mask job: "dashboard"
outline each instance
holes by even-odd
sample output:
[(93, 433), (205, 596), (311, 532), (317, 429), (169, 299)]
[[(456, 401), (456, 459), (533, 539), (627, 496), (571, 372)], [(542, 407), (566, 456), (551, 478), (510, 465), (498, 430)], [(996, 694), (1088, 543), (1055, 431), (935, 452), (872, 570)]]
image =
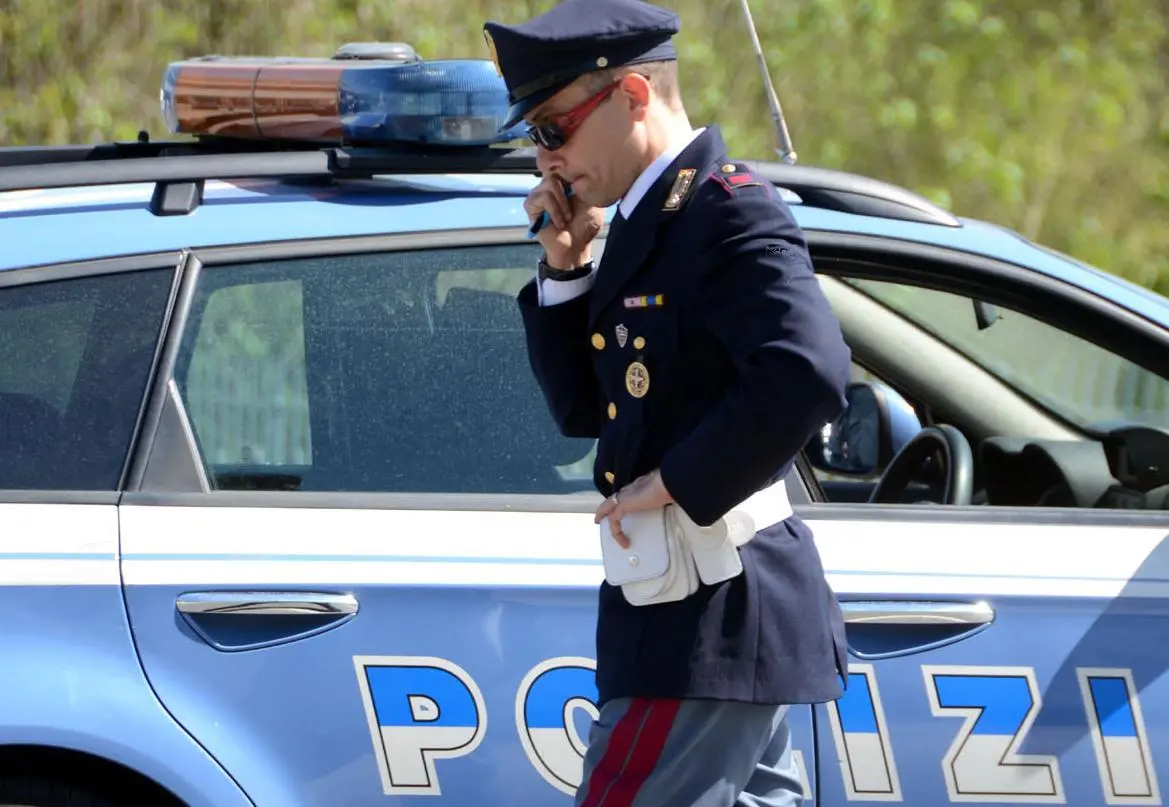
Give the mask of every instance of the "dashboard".
[(976, 484), (979, 488), (978, 503), (996, 506), (1056, 507), (1147, 510), (1169, 508), (1169, 431), (1147, 426), (1119, 425), (1110, 428), (1097, 440), (1056, 440), (1003, 437), (988, 438), (979, 445)]

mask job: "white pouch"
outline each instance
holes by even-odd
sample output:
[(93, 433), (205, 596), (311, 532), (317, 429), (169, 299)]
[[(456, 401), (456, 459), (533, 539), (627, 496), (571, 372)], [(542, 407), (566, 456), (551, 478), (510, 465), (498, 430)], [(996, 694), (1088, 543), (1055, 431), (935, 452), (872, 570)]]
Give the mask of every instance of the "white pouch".
[(744, 572), (739, 548), (754, 537), (758, 523), (765, 527), (788, 518), (792, 513), (784, 484), (780, 482), (754, 494), (709, 527), (701, 527), (674, 503), (655, 510), (630, 513), (622, 519), (622, 530), (630, 540), (630, 549), (624, 549), (617, 544), (610, 531), (607, 518), (601, 525), (602, 556), (606, 580), (612, 585), (621, 587), (628, 602), (637, 606), (681, 600), (697, 591), (700, 582), (711, 585), (731, 579)]
[(612, 585), (621, 587), (626, 598), (631, 604), (638, 605), (677, 601), (697, 591), (698, 577), (693, 559), (681, 533), (671, 522), (667, 510), (662, 508), (651, 511), (640, 511), (628, 514), (622, 518), (622, 530), (631, 542), (628, 549), (622, 548), (612, 536), (607, 518), (601, 525), (602, 555), (606, 580)]
[(680, 533), (689, 549), (700, 580), (708, 586), (731, 579), (742, 573), (743, 569), (739, 548), (755, 535), (755, 523), (749, 514), (734, 510), (708, 527), (702, 527), (692, 520), (681, 508), (671, 505), (666, 508), (668, 519), (674, 526), (673, 531)]

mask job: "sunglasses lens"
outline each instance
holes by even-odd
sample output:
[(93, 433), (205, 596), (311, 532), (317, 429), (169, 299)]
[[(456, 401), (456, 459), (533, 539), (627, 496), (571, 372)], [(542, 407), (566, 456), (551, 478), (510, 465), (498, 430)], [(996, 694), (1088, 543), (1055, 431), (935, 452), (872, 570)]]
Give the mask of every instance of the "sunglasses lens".
[(548, 150), (555, 150), (561, 147), (564, 143), (564, 138), (559, 127), (554, 124), (547, 124), (539, 126), (533, 126), (529, 128), (528, 133), (531, 140), (536, 144)]

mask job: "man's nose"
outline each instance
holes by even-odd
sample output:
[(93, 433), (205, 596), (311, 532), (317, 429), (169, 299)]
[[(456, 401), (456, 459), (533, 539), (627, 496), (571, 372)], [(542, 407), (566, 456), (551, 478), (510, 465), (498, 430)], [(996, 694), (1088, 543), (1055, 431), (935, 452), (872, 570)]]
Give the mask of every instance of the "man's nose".
[(536, 145), (536, 156), (537, 166), (541, 174), (546, 175), (551, 172), (559, 173), (564, 165), (563, 156), (557, 151), (549, 151), (542, 146)]

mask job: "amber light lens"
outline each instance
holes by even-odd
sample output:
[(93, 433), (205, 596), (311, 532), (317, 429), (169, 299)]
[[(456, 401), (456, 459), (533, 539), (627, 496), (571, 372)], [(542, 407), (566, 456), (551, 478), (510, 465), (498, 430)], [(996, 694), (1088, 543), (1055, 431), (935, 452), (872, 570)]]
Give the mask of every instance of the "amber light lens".
[(342, 132), (338, 100), (343, 65), (286, 65), (238, 64), (183, 64), (168, 79), (171, 98), (172, 130), (187, 134), (253, 138), (322, 139), (341, 140)]
[(343, 133), (339, 104), (339, 89), (344, 68), (339, 65), (321, 65), (317, 66), (295, 66), (265, 67), (259, 72), (254, 93), (254, 106), (256, 122), (261, 136), (280, 139), (316, 139), (341, 140)]

